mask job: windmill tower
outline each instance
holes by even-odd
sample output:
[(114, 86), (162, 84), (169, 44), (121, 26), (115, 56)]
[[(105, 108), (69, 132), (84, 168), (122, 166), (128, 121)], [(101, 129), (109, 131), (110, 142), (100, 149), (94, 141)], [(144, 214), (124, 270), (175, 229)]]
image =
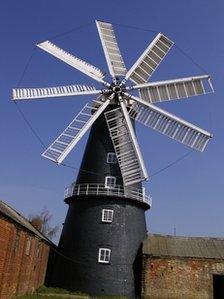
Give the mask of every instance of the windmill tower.
[[(112, 24), (96, 21), (97, 28), (103, 48), (110, 74), (112, 78), (110, 82), (105, 81), (103, 72), (97, 68), (70, 54), (48, 41), (40, 43), (38, 47), (99, 82), (103, 88), (83, 85), (75, 85), (40, 88), (21, 88), (13, 90), (13, 100), (27, 100), (69, 96), (90, 95), (95, 95), (95, 99), (91, 102), (86, 104), (83, 108), (56, 140), (48, 147), (42, 155), (56, 163), (60, 164), (86, 132), (91, 128), (89, 137), (77, 179), (65, 192), (65, 201), (69, 207), (59, 245), (60, 255), (55, 261), (52, 273), (52, 285), (74, 290), (78, 290), (93, 295), (124, 295), (130, 297), (136, 297), (140, 289), (140, 264), (139, 255), (142, 241), (146, 235), (145, 211), (150, 208), (151, 200), (142, 187), (142, 181), (149, 179), (135, 134), (134, 121), (138, 121), (146, 126), (155, 130), (196, 150), (203, 151), (211, 137), (210, 133), (156, 106), (157, 102), (177, 100), (208, 93), (213, 91), (209, 75), (204, 75), (151, 83), (147, 82), (150, 77), (160, 64), (173, 45), (172, 41), (164, 35), (159, 33), (131, 68), (127, 71), (119, 49)], [(139, 97), (132, 95), (136, 89), (139, 93)], [(129, 80), (135, 85), (129, 85)]]

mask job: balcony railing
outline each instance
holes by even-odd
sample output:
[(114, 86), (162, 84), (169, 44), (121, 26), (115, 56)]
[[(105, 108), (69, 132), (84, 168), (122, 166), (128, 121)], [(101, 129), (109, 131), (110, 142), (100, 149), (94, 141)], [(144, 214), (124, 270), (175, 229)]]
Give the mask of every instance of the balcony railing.
[(152, 198), (148, 195), (145, 194), (145, 190), (144, 188), (140, 189), (129, 187), (126, 188), (122, 186), (118, 185), (109, 188), (102, 184), (74, 184), (73, 182), (73, 184), (66, 188), (64, 194), (64, 199), (74, 196), (96, 195), (111, 196), (126, 198), (132, 199), (137, 201), (142, 202), (150, 206), (151, 208), (152, 202)]

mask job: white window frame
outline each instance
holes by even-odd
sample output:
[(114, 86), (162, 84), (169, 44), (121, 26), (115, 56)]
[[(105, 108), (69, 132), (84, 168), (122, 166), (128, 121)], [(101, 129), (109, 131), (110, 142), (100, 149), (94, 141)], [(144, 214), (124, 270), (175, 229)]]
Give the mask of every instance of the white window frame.
[(117, 157), (115, 152), (108, 152), (107, 155), (107, 163), (110, 164), (116, 164), (117, 162)]
[[(106, 176), (105, 179), (105, 188), (115, 188), (116, 184), (116, 177), (114, 176)], [(108, 180), (109, 182), (112, 178), (113, 182), (114, 180), (113, 184), (108, 184)]]
[(107, 248), (99, 248), (98, 257), (98, 262), (101, 263), (106, 263), (106, 264), (110, 263), (111, 249)]
[(112, 223), (113, 219), (114, 210), (110, 209), (103, 209), (102, 212), (102, 222), (111, 223)]

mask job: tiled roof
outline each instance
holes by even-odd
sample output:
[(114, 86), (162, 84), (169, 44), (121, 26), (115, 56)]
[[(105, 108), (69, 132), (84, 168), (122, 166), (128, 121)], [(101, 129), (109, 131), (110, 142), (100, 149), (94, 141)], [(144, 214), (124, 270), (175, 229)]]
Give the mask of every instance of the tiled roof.
[(14, 221), (22, 226), (27, 229), (34, 234), (48, 242), (50, 243), (52, 242), (39, 231), (31, 225), (31, 223), (24, 217), (7, 204), (1, 200), (0, 201), (0, 213), (1, 213)]
[(222, 238), (195, 237), (183, 237), (167, 235), (149, 234), (143, 243), (143, 254), (150, 255), (156, 257), (190, 257), (197, 258), (220, 259), (224, 259), (224, 239)]

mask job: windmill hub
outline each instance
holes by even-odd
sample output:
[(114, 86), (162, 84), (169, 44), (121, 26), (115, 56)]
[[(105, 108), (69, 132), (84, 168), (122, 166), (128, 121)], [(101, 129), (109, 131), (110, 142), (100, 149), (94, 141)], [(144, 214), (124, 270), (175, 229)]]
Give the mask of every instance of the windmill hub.
[(120, 94), (122, 92), (122, 88), (118, 85), (117, 84), (114, 88), (113, 86), (113, 91), (116, 93)]

